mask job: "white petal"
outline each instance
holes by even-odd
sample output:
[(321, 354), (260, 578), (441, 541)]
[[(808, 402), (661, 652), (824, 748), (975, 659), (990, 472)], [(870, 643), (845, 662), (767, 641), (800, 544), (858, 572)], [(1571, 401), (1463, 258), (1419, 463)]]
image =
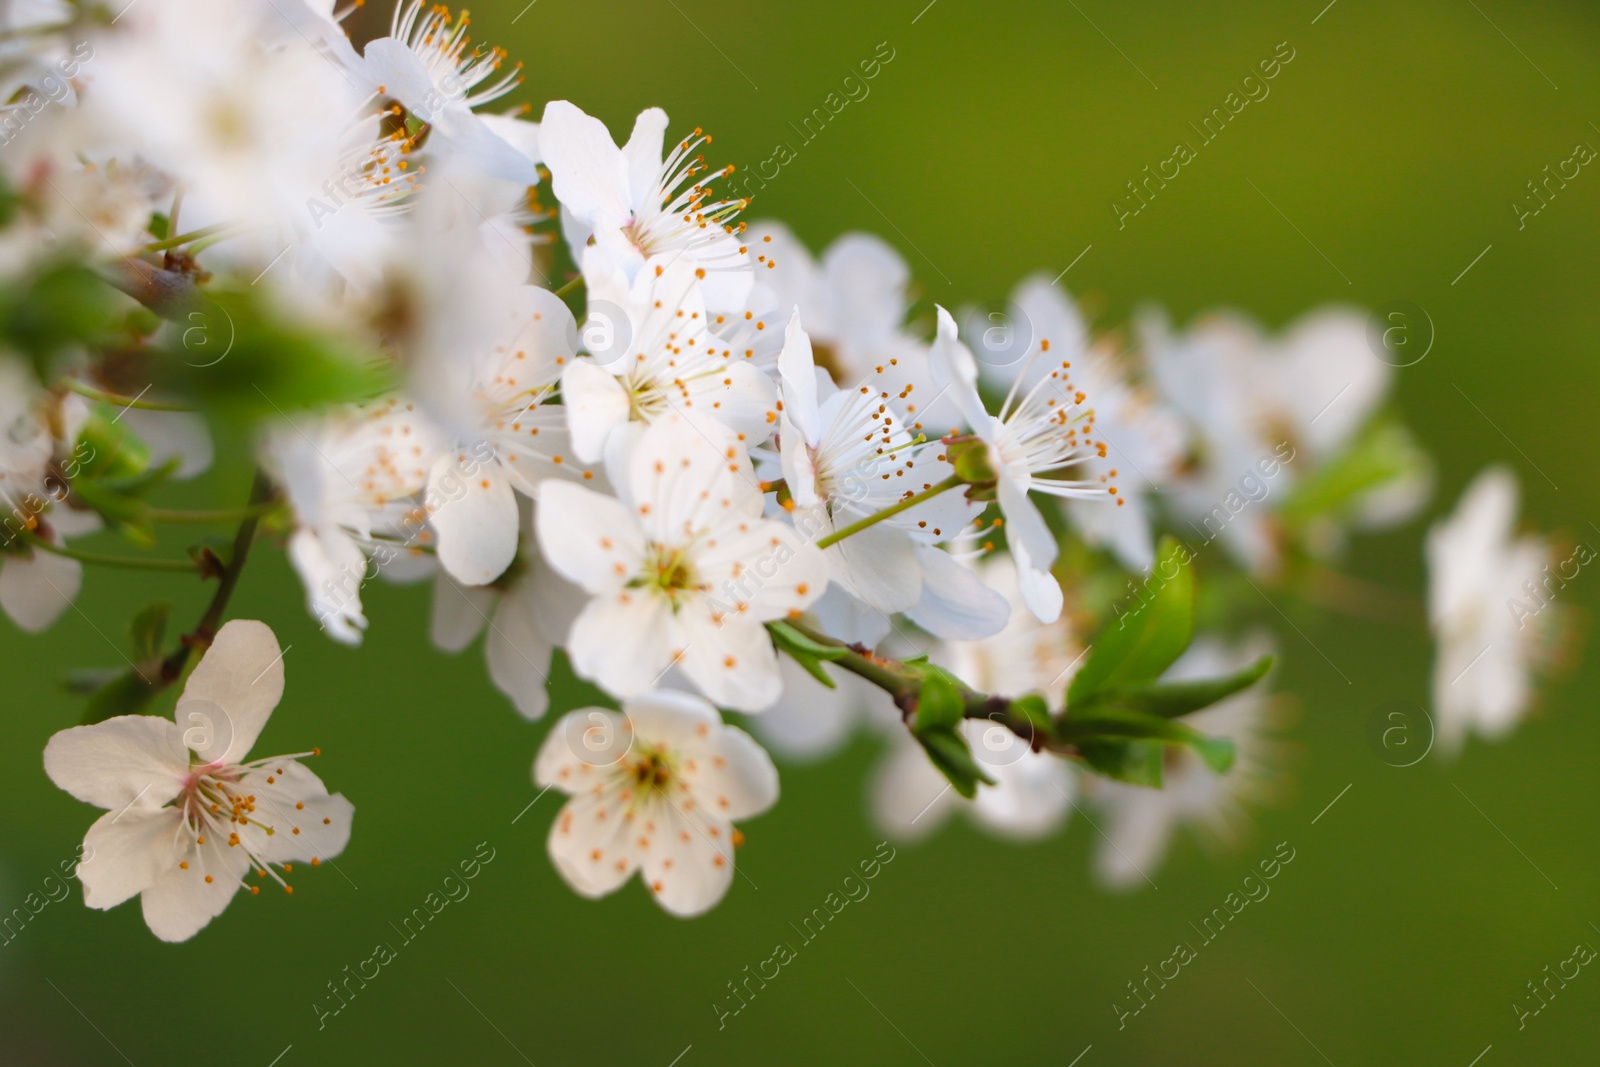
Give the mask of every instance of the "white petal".
[(830, 576), (841, 588), (883, 614), (896, 614), (914, 607), (922, 596), (922, 571), (914, 549), (918, 547), (907, 532), (885, 524), (880, 524), (865, 529), (830, 547), (826, 552), (830, 567)]
[(43, 754), (45, 771), (56, 785), (83, 802), (116, 812), (138, 800), (150, 806), (160, 806), (178, 794), (190, 766), (179, 728), (170, 720), (156, 716), (132, 715), (111, 718), (96, 724), (70, 728), (52, 735)]
[[(283, 654), (271, 628), (255, 620), (232, 620), (222, 627), (188, 680), (177, 705), (177, 725), (186, 728), (182, 739), (202, 762), (242, 763), (281, 697), (284, 686)], [(218, 709), (222, 714), (221, 722), (210, 718)], [(194, 713), (203, 716), (206, 721), (190, 720)]]
[(108, 811), (93, 824), (85, 837), (83, 858), (77, 866), (76, 875), (84, 885), (84, 905), (98, 909), (109, 909), (152, 886), (178, 862), (173, 842), (181, 818), (177, 810), (141, 804), (122, 811)]
[(701, 915), (720, 902), (731, 884), (735, 859), (731, 825), (698, 810), (684, 811), (680, 807), (663, 805), (658, 810), (658, 832), (649, 838), (650, 846), (640, 850), (641, 874), (657, 903), (669, 913), (685, 918)]
[(617, 591), (634, 575), (644, 555), (644, 541), (632, 513), (617, 499), (568, 483), (549, 480), (541, 485), (535, 522), (541, 553), (557, 573), (592, 593)]
[(779, 369), (782, 381), (785, 417), (793, 421), (804, 436), (804, 442), (813, 445), (819, 443), (822, 430), (818, 408), (816, 369), (810, 340), (801, 325), (799, 308), (795, 308), (786, 327), (784, 346), (779, 356)]
[(662, 597), (627, 592), (594, 598), (574, 623), (567, 650), (575, 672), (615, 696), (630, 697), (653, 686), (671, 662), (673, 654), (686, 645), (667, 605)]
[(502, 594), (498, 589), (484, 586), (463, 586), (450, 577), (448, 573), (441, 571), (436, 578), (432, 608), (430, 633), (434, 645), (445, 652), (457, 653), (466, 648), (483, 628)]
[(580, 895), (596, 898), (614, 891), (626, 881), (638, 866), (637, 851), (630, 825), (623, 818), (625, 807), (613, 790), (597, 795), (586, 793), (569, 801), (554, 821), (547, 842), (548, 851), (560, 875)]
[(629, 216), (631, 209), (626, 193), (628, 182), (627, 162), (604, 125), (568, 102), (557, 100), (547, 104), (540, 125), (540, 147), (552, 176), (552, 189), (562, 205), (591, 227), (601, 218), (619, 222)]
[(1064, 600), (1059, 584), (1049, 570), (1057, 552), (1056, 543), (1037, 508), (1012, 478), (1002, 472), (998, 485), (998, 499), (1007, 524), (1008, 545), (1015, 559), (1024, 602), (1041, 622), (1050, 623), (1059, 618)]
[(606, 440), (613, 430), (629, 420), (630, 402), (625, 389), (611, 372), (586, 359), (577, 359), (568, 366), (561, 378), (562, 403), (566, 410), (573, 450), (584, 463), (593, 463), (602, 458)]
[(479, 119), (487, 128), (508, 143), (531, 162), (536, 163), (541, 162), (538, 137), (539, 125), (514, 116), (487, 114), (480, 114)]
[(353, 821), (353, 805), (341, 794), (330, 795), (321, 779), (303, 764), (293, 760), (285, 760), (249, 772), (240, 779), (245, 791), (256, 798), (256, 819), (272, 827), (274, 831), (270, 836), (252, 825), (249, 844), (253, 851), (272, 863), (320, 861), (340, 855), (348, 845)]
[(916, 624), (944, 640), (976, 640), (999, 633), (1008, 621), (1011, 608), (1005, 597), (989, 586), (975, 573), (935, 546), (917, 546), (916, 558), (923, 571), (921, 598), (916, 606), (906, 613)]
[(782, 684), (778, 669), (776, 652), (763, 625), (754, 619), (729, 615), (716, 623), (710, 614), (687, 608), (678, 615), (687, 639), (682, 667), (690, 679), (709, 699), (720, 706), (748, 712), (763, 711), (779, 698)]
[(668, 121), (666, 113), (657, 106), (641, 112), (637, 117), (629, 140), (621, 151), (626, 161), (630, 207), (637, 213), (659, 210), (661, 204), (654, 199), (658, 195), (663, 165), (664, 136)]
[(511, 699), (520, 714), (529, 719), (541, 718), (549, 705), (547, 688), (553, 647), (541, 624), (540, 615), (546, 608), (537, 597), (512, 594), (504, 597), (493, 617), (485, 648), (490, 677), (498, 688)]
[[(144, 918), (151, 931), (163, 941), (180, 942), (190, 939), (227, 907), (249, 867), (249, 861), (243, 850), (208, 841), (206, 846), (192, 847), (180, 855), (187, 856), (188, 870), (173, 865), (155, 884), (143, 891), (141, 899)], [(209, 883), (204, 879), (209, 875), (213, 879)]]
[(779, 793), (778, 773), (769, 756), (753, 738), (735, 726), (720, 726), (711, 732), (708, 745), (695, 756), (693, 769), (685, 767), (683, 774), (700, 806), (720, 818), (738, 821), (760, 815), (776, 803)]
[(437, 534), (437, 554), (441, 565), (452, 577), (466, 585), (483, 585), (500, 576), (516, 557), (520, 517), (511, 482), (498, 460), (483, 461), (463, 451), (440, 456), (434, 463), (429, 477), (430, 495), (443, 484), (458, 486), (461, 494), (453, 499), (446, 496), (429, 518)]
[(934, 386), (952, 398), (971, 429), (981, 434), (989, 421), (987, 413), (977, 389), (977, 367), (972, 353), (959, 339), (957, 326), (952, 316), (941, 306), (937, 306), (937, 335), (929, 354)]
[(633, 696), (623, 703), (623, 710), (633, 735), (645, 743), (662, 745), (675, 749), (692, 749), (697, 751), (707, 745), (713, 733), (722, 729), (722, 720), (714, 707), (702, 697), (674, 689), (654, 689)]
[(34, 548), (29, 555), (8, 555), (0, 564), (0, 605), (18, 626), (30, 632), (39, 632), (48, 628), (70, 607), (82, 585), (82, 566), (79, 561)]
[(623, 714), (605, 709), (590, 707), (569, 712), (553, 725), (540, 748), (533, 767), (533, 781), (542, 788), (554, 787), (570, 794), (587, 793), (599, 779), (597, 772), (612, 766), (630, 751), (633, 741), (631, 720)]

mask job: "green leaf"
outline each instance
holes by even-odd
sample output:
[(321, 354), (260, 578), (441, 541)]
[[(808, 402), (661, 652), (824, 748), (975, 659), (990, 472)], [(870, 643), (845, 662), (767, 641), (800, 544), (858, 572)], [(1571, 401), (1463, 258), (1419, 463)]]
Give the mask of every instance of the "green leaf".
[(246, 423), (283, 417), (288, 411), (363, 401), (379, 396), (393, 385), (393, 363), (351, 339), (314, 332), (275, 313), (257, 293), (208, 291), (203, 298), (176, 313), (172, 339), (151, 365), (152, 378), (167, 391), (198, 398), (204, 407), (227, 420)]
[(150, 465), (150, 449), (120, 420), (121, 410), (107, 403), (96, 401), (78, 435), (72, 455), (63, 462), (63, 470), (70, 484), (85, 478), (99, 480), (134, 478), (144, 473)]
[(1092, 709), (1103, 706), (1129, 709), (1165, 718), (1175, 718), (1211, 705), (1254, 684), (1267, 674), (1273, 663), (1272, 656), (1265, 656), (1251, 666), (1222, 678), (1170, 683), (1154, 683), (1100, 691), (1091, 703)]
[(0, 332), (8, 346), (29, 355), (42, 380), (52, 380), (56, 357), (80, 348), (96, 349), (112, 337), (119, 299), (110, 285), (85, 266), (69, 262), (60, 262), (0, 287)]
[(930, 670), (922, 673), (922, 682), (918, 697), (916, 715), (913, 731), (920, 735), (938, 731), (953, 732), (964, 718), (965, 704), (961, 689), (942, 671)]
[(95, 481), (85, 479), (72, 483), (72, 494), (103, 517), (109, 526), (137, 544), (147, 547), (156, 544), (155, 530), (148, 518), (148, 507), (143, 501)]
[(1056, 722), (1056, 734), (1061, 740), (1080, 745), (1085, 741), (1112, 739), (1136, 741), (1155, 741), (1192, 748), (1216, 773), (1225, 773), (1233, 764), (1235, 753), (1233, 743), (1224, 739), (1207, 737), (1182, 722), (1130, 711), (1107, 708), (1082, 716), (1064, 716)]
[(975, 796), (979, 782), (993, 784), (993, 780), (986, 775), (974, 759), (963, 737), (953, 729), (938, 729), (919, 733), (915, 735), (934, 765), (960, 794), (969, 799)]
[(82, 722), (86, 725), (97, 723), (116, 716), (141, 713), (149, 704), (157, 692), (134, 670), (130, 669), (119, 673), (90, 696)]
[(1169, 537), (1162, 540), (1154, 568), (1144, 583), (1145, 598), (1102, 629), (1085, 664), (1075, 676), (1068, 690), (1068, 708), (1079, 706), (1103, 690), (1155, 680), (1188, 646), (1193, 634), (1194, 594), (1193, 576), (1188, 566), (1194, 556), (1185, 546)]
[(1319, 516), (1335, 515), (1352, 505), (1365, 493), (1414, 471), (1430, 462), (1409, 432), (1398, 420), (1380, 418), (1367, 426), (1360, 436), (1338, 456), (1316, 468), (1296, 484), (1280, 509), (1280, 514), (1290, 522), (1301, 523)]
[(790, 624), (780, 621), (767, 623), (769, 632), (779, 650), (785, 653), (820, 683), (831, 689), (836, 687), (836, 683), (821, 664), (825, 661), (833, 661), (843, 658), (847, 653), (846, 649), (822, 644), (808, 637)]
[(1122, 782), (1155, 788), (1161, 788), (1165, 746), (1160, 742), (1099, 739), (1091, 739), (1079, 743), (1078, 752), (1083, 761), (1099, 774)]
[(135, 617), (130, 627), (130, 644), (136, 663), (160, 659), (167, 622), (174, 605), (172, 601), (158, 601), (147, 606)]

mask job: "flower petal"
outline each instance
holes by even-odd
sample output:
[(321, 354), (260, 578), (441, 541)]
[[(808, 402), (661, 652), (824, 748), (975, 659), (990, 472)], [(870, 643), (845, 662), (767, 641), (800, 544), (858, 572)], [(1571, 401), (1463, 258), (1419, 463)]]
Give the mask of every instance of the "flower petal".
[(493, 617), (485, 645), (486, 656), (491, 678), (496, 686), (511, 699), (520, 714), (529, 720), (541, 718), (547, 709), (549, 699), (547, 689), (553, 645), (542, 629), (539, 615), (546, 607), (535, 597), (513, 593), (503, 598)]
[(610, 371), (586, 359), (579, 359), (572, 362), (562, 374), (561, 389), (573, 450), (584, 463), (594, 463), (603, 456), (606, 439), (614, 429), (628, 421), (630, 408), (627, 392)]
[(446, 484), (460, 488), (460, 496), (444, 499), (429, 517), (437, 536), (437, 554), (441, 565), (452, 577), (466, 585), (482, 585), (494, 580), (510, 566), (516, 555), (520, 517), (511, 483), (498, 460), (484, 461), (463, 451), (440, 456), (434, 463), (429, 478), (430, 496)]
[[(182, 740), (203, 762), (242, 763), (282, 696), (284, 685), (283, 655), (273, 631), (264, 623), (252, 620), (232, 620), (223, 626), (191, 675), (177, 704), (178, 725), (188, 727)], [(212, 710), (202, 706), (186, 709), (189, 704), (211, 705), (225, 716), (221, 722), (211, 719)]]
[(778, 670), (777, 655), (764, 626), (755, 619), (731, 615), (721, 617), (720, 624), (708, 611), (685, 608), (679, 615), (686, 637), (682, 666), (691, 681), (715, 704), (741, 711), (756, 712), (771, 706), (781, 694), (782, 682)]
[(253, 770), (240, 780), (245, 791), (257, 799), (255, 818), (275, 830), (269, 836), (257, 825), (250, 826), (250, 848), (258, 855), (272, 863), (319, 861), (340, 855), (348, 845), (352, 827), (354, 806), (341, 794), (330, 795), (321, 779), (302, 763), (292, 759)]
[(619, 222), (629, 216), (631, 207), (626, 195), (628, 184), (628, 163), (603, 123), (566, 101), (557, 100), (547, 103), (540, 125), (540, 148), (552, 177), (552, 188), (559, 202), (575, 216), (592, 226), (602, 217)]
[(82, 583), (82, 564), (78, 561), (35, 548), (30, 555), (8, 555), (0, 564), (0, 607), (21, 628), (30, 632), (40, 632), (51, 626), (71, 605), (78, 593)]
[(735, 859), (731, 824), (696, 810), (687, 812), (677, 806), (663, 806), (658, 810), (659, 828), (648, 848), (641, 849), (641, 873), (656, 902), (669, 913), (685, 918), (703, 914), (720, 902), (731, 884)]
[(934, 546), (917, 546), (916, 559), (922, 570), (921, 600), (905, 613), (915, 624), (944, 640), (976, 640), (997, 634), (1004, 628), (1010, 616), (1011, 608), (1006, 598), (946, 552)]
[(160, 806), (178, 794), (190, 765), (179, 728), (173, 721), (154, 716), (132, 715), (113, 717), (97, 724), (69, 728), (52, 735), (43, 753), (45, 771), (56, 785), (80, 800), (108, 810), (120, 810), (140, 799), (148, 806)]
[(485, 586), (463, 586), (442, 570), (436, 578), (431, 617), (430, 635), (435, 646), (445, 652), (458, 653), (467, 647), (485, 626), (490, 615), (502, 594), (498, 589)]
[(575, 672), (615, 696), (629, 697), (653, 687), (684, 643), (679, 626), (675, 626), (669, 605), (660, 597), (627, 591), (594, 598), (579, 616), (572, 629), (567, 650)]
[(83, 885), (85, 906), (98, 909), (109, 909), (152, 886), (179, 861), (172, 841), (181, 817), (176, 809), (141, 804), (121, 811), (108, 811), (91, 826), (84, 839), (84, 853), (75, 874)]
[(718, 817), (738, 821), (761, 814), (774, 805), (779, 795), (778, 773), (769, 755), (751, 736), (736, 727), (722, 726), (712, 731), (708, 748), (696, 756), (692, 770), (686, 767), (683, 773), (700, 805)]
[(542, 484), (534, 521), (542, 554), (558, 574), (592, 593), (609, 593), (620, 589), (635, 573), (644, 553), (644, 541), (632, 514), (619, 500), (566, 482), (548, 481)]
[(180, 855), (188, 865), (187, 870), (174, 865), (152, 886), (144, 890), (141, 899), (144, 918), (151, 931), (163, 941), (180, 942), (190, 939), (227, 907), (249, 867), (249, 860), (241, 848), (230, 848), (211, 840), (206, 846), (191, 846)]

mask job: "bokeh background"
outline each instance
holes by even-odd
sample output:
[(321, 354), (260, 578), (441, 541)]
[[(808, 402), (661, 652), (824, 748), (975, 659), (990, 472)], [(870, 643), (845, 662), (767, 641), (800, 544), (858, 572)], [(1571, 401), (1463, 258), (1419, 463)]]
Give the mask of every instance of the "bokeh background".
[[(722, 907), (692, 923), (665, 917), (637, 886), (595, 903), (563, 887), (543, 851), (557, 796), (535, 799), (528, 768), (547, 724), (524, 724), (488, 682), (479, 650), (448, 658), (428, 646), (425, 588), (372, 587), (367, 646), (349, 651), (317, 633), (281, 554), (264, 550), (248, 570), (234, 614), (271, 620), (288, 652), (288, 691), (260, 751), (324, 749), (316, 770), (357, 804), (355, 837), (339, 864), (299, 877), (295, 896), (244, 897), (189, 944), (158, 944), (130, 904), (107, 914), (54, 902), (0, 951), (0, 1062), (26, 1064), (160, 1064), (195, 1056), (241, 1063), (828, 1064), (1589, 1064), (1600, 1054), (1600, 976), (1586, 970), (1521, 1030), (1511, 1004), (1581, 941), (1600, 944), (1595, 657), (1574, 664), (1509, 742), (1471, 744), (1458, 762), (1389, 767), (1367, 741), (1369, 716), (1392, 700), (1426, 700), (1431, 647), (1415, 619), (1353, 621), (1279, 602), (1300, 632), (1262, 603), (1259, 620), (1281, 632), (1279, 687), (1298, 695), (1296, 785), (1235, 852), (1211, 856), (1185, 840), (1143, 891), (1117, 897), (1094, 889), (1086, 869), (1097, 832), (1079, 815), (1055, 839), (1019, 849), (955, 824), (896, 860), (739, 1015), (719, 1029), (714, 1003), (876, 848), (862, 796), (878, 743), (864, 737), (831, 763), (783, 769), (782, 804), (748, 827), (738, 879)], [(1483, 464), (1504, 459), (1520, 473), (1528, 518), (1573, 540), (1600, 539), (1595, 424), (1600, 175), (1587, 168), (1521, 229), (1510, 203), (1581, 142), (1600, 146), (1600, 11), (1593, 4), (1470, 0), (1202, 3), (644, 0), (482, 0), (472, 8), (476, 33), (526, 63), (525, 101), (570, 97), (624, 136), (636, 111), (653, 104), (716, 135), (712, 159), (752, 167), (787, 140), (799, 149), (750, 212), (783, 219), (816, 248), (851, 228), (876, 230), (908, 256), (928, 305), (999, 299), (1028, 271), (1055, 272), (1114, 329), (1143, 301), (1160, 300), (1180, 321), (1217, 305), (1239, 308), (1275, 326), (1324, 301), (1421, 306), (1437, 332), (1427, 359), (1398, 373), (1398, 404), (1440, 462), (1439, 514)], [(173, 592), (160, 578), (94, 573), (78, 606), (45, 637), (0, 636), (7, 747), (0, 754), (0, 911), (9, 911), (72, 855), (95, 813), (52, 787), (39, 763), (46, 738), (81, 715), (58, 683), (69, 667), (118, 663), (112, 648), (138, 605)], [(1108, 205), (1285, 41), (1296, 57), (1254, 102), (1123, 230)], [(1123, 1030), (1111, 1005), (1283, 841), (1296, 850), (1294, 863)], [(483, 841), (495, 854), (481, 876), (322, 1030), (313, 1006)], [(1423, 522), (1356, 542), (1346, 570), (1420, 595)], [(885, 42), (895, 58), (810, 145), (790, 129)], [(243, 443), (224, 441), (225, 460), (182, 501), (243, 499), (249, 473)], [(1560, 596), (1575, 609), (1595, 603), (1600, 579), (1585, 570)], [(199, 586), (178, 589), (180, 619), (204, 603)], [(572, 706), (581, 691), (563, 681), (554, 706)], [(368, 9), (358, 20), (369, 34), (388, 14)]]

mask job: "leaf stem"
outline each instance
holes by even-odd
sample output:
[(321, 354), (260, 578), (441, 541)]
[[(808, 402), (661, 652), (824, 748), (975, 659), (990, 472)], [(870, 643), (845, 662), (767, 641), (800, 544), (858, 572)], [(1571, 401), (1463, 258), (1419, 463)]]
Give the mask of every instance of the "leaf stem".
[(142, 246), (140, 252), (159, 252), (178, 247), (196, 240), (216, 235), (234, 227), (233, 224), (222, 223), (202, 228)]
[(554, 291), (554, 295), (558, 297), (563, 297), (574, 291), (585, 283), (584, 277), (580, 274)]
[(197, 573), (200, 566), (189, 560), (145, 559), (134, 557), (126, 557), (86, 552), (54, 544), (32, 532), (26, 532), (23, 536), (24, 541), (35, 548), (60, 556), (89, 564), (132, 569), (176, 573)]
[(918, 505), (950, 489), (967, 484), (963, 479), (956, 475), (952, 475), (942, 481), (919, 493), (905, 497), (884, 509), (826, 535), (814, 543), (819, 548), (826, 548), (887, 519)]
[(176, 412), (191, 411), (188, 407), (178, 404), (156, 401), (149, 401), (126, 397), (103, 390), (72, 378), (67, 378), (60, 384), (68, 390), (91, 399), (105, 402), (119, 407), (141, 410)]

